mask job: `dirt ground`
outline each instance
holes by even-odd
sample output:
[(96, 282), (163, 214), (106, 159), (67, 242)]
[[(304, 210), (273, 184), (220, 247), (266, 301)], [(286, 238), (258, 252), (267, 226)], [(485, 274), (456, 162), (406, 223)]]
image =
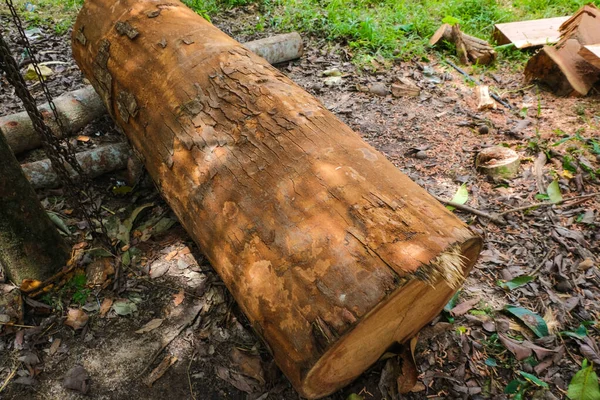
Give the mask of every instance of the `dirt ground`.
[[(113, 188), (123, 186), (123, 171), (99, 178), (95, 186), (107, 210), (105, 217), (124, 220), (135, 211), (141, 211), (131, 231), (130, 249), (112, 258), (101, 259), (82, 229), (81, 216), (63, 201), (61, 189), (39, 192), (45, 206), (61, 215), (73, 234), (68, 239), (80, 249), (79, 267), (88, 276), (86, 288), (67, 285), (35, 300), (25, 299), (23, 327), (0, 327), (0, 399), (165, 399), (295, 399), (300, 398), (274, 364), (271, 355), (250, 328), (225, 287), (151, 185), (142, 185), (123, 195)], [(349, 49), (318, 38), (306, 37), (303, 58), (278, 67), (385, 155), (403, 172), (430, 192), (449, 200), (463, 183), (470, 193), (467, 205), (491, 214), (539, 202), (536, 195), (556, 178), (564, 199), (600, 191), (598, 177), (586, 171), (600, 169), (600, 154), (593, 154), (591, 138), (600, 139), (600, 110), (598, 90), (584, 98), (558, 98), (539, 87), (523, 84), (521, 71), (512, 71), (509, 65), (476, 75), (484, 82), (495, 87), (514, 109), (510, 110), (498, 104), (496, 109), (478, 112), (474, 89), (458, 72), (436, 58), (374, 66), (372, 72), (359, 71), (349, 60)], [(419, 379), (405, 399), (441, 398), (509, 398), (504, 392), (510, 381), (519, 380), (525, 398), (565, 398), (567, 386), (584, 358), (599, 364), (598, 338), (600, 221), (598, 197), (589, 197), (550, 207), (546, 206), (505, 214), (506, 226), (458, 209), (454, 212), (486, 240), (484, 250), (455, 302), (420, 333), (414, 356)], [(396, 382), (406, 380), (400, 372), (407, 359), (395, 355), (401, 349), (393, 348), (389, 357), (376, 363), (355, 382), (327, 399), (345, 399), (354, 392), (366, 399), (397, 398)], [(70, 55), (69, 36), (56, 36), (44, 30), (35, 41), (42, 61), (59, 61), (49, 82), (53, 96), (86, 84)], [(507, 146), (519, 154), (522, 161), (518, 177), (495, 182), (475, 170), (474, 159), (480, 150), (493, 145)], [(253, 18), (252, 11), (236, 10), (212, 22), (241, 42), (257, 38), (244, 33)], [(93, 140), (75, 145), (88, 148), (106, 141), (123, 140), (106, 116), (80, 132)], [(506, 304), (522, 307), (543, 317), (550, 334), (539, 337), (520, 320), (505, 311)], [(3, 77), (0, 81), (0, 116), (20, 111), (20, 103)], [(388, 90), (399, 78), (407, 79), (421, 90), (415, 97), (394, 97)], [(82, 330), (66, 325), (69, 309), (81, 309), (89, 318)], [(498, 284), (523, 275), (532, 277), (530, 282), (510, 291)], [(323, 71), (336, 68), (343, 74), (340, 85), (327, 86)], [(17, 293), (8, 283), (2, 286), (4, 303), (0, 302), (0, 316)], [(148, 378), (161, 362), (171, 366), (151, 385)], [(23, 51), (10, 27), (8, 36), (19, 58)], [(551, 158), (537, 171), (534, 162), (543, 151)], [(75, 366), (82, 366), (90, 379), (73, 376)], [(43, 157), (38, 151), (21, 157), (22, 161)], [(31, 90), (41, 99), (40, 85), (32, 85)], [(84, 292), (79, 306), (72, 295)], [(583, 138), (560, 141), (577, 133)], [(139, 330), (153, 320), (146, 333)]]

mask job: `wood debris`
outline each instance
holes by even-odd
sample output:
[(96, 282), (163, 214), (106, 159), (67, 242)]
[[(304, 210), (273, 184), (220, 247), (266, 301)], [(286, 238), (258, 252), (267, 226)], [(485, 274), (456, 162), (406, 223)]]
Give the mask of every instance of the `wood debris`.
[(475, 89), (477, 95), (478, 103), (478, 110), (480, 111), (488, 109), (496, 109), (496, 102), (490, 97), (489, 88), (487, 85), (479, 85)]
[(600, 69), (600, 44), (595, 44), (593, 45), (586, 45), (579, 51), (579, 55), (590, 64)]
[[(558, 95), (564, 96), (573, 95), (580, 95), (585, 96), (598, 80), (600, 76), (600, 69), (597, 63), (590, 63), (588, 59), (594, 59), (596, 54), (592, 51), (597, 49), (594, 45), (600, 44), (600, 10), (591, 4), (584, 6), (570, 18), (561, 25), (559, 29), (561, 36), (555, 47), (546, 45), (533, 57), (529, 61), (525, 69), (525, 77), (528, 82), (536, 80), (546, 84)], [(584, 46), (591, 46), (591, 51)], [(581, 55), (586, 55), (586, 59)]]
[(464, 64), (472, 64), (487, 65), (492, 63), (496, 57), (496, 53), (491, 45), (486, 41), (466, 34), (461, 31), (458, 24), (453, 25), (447, 24), (443, 24), (434, 34), (429, 41), (429, 45), (433, 46), (440, 42), (442, 39), (455, 44), (460, 61)]
[(571, 17), (559, 17), (497, 24), (495, 25), (494, 38), (498, 45), (514, 44), (517, 49), (553, 44), (559, 41), (561, 35), (559, 30), (560, 26)]

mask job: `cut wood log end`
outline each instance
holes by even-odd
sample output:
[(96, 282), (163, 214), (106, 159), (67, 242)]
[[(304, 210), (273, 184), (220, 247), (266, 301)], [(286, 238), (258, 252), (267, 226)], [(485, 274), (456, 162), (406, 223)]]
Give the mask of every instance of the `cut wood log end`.
[(495, 146), (484, 149), (478, 154), (476, 162), (476, 168), (487, 175), (494, 179), (509, 179), (514, 177), (519, 173), (520, 160), (519, 156), (514, 150), (500, 146)]
[[(428, 279), (423, 279), (417, 275), (390, 295), (388, 299), (364, 317), (349, 333), (342, 337), (320, 357), (319, 361), (309, 370), (298, 388), (301, 395), (310, 399), (324, 397), (352, 381), (377, 360), (392, 344), (405, 342), (415, 335), (425, 324), (439, 314), (463, 281), (475, 263), (482, 246), (481, 237), (472, 237), (461, 244), (453, 246), (426, 266), (423, 272), (426, 276), (433, 275)], [(433, 285), (435, 290), (430, 290)]]

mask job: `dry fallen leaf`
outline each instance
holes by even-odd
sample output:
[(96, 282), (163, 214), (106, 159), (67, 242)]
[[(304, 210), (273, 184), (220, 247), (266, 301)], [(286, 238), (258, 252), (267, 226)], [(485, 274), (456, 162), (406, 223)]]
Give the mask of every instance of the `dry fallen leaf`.
[(64, 323), (66, 325), (71, 327), (76, 330), (81, 329), (87, 324), (89, 317), (83, 310), (79, 309), (69, 308), (67, 318)]
[(101, 317), (104, 317), (111, 308), (111, 307), (113, 303), (113, 299), (111, 298), (105, 298), (102, 303), (100, 308), (99, 313)]
[(58, 338), (54, 340), (51, 345), (48, 352), (49, 355), (54, 355), (57, 351), (59, 348), (61, 343), (61, 339), (59, 338)]
[(143, 334), (144, 333), (149, 332), (157, 328), (162, 324), (163, 320), (164, 319), (152, 319), (147, 323), (140, 329), (136, 331), (135, 332), (139, 334)]
[(87, 142), (90, 141), (90, 137), (88, 136), (83, 135), (79, 135), (78, 137), (77, 135), (77, 141), (83, 142)]
[(175, 306), (179, 306), (183, 301), (185, 297), (185, 293), (183, 289), (181, 289), (178, 293), (173, 295), (173, 301), (175, 305)]
[(26, 279), (24, 280), (23, 280), (20, 286), (20, 290), (27, 293), (35, 290), (41, 286), (42, 282), (37, 280)]
[(230, 358), (234, 366), (237, 371), (244, 375), (255, 379), (261, 383), (261, 385), (265, 385), (265, 379), (260, 357), (256, 355), (252, 355), (242, 351), (234, 347), (230, 354)]

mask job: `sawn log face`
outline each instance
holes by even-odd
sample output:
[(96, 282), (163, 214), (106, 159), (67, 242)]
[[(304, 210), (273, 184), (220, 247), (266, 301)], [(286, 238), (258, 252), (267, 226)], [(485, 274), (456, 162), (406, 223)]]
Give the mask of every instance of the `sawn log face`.
[[(105, 102), (110, 113), (144, 159), (148, 171), (188, 232), (202, 249), (260, 335), (264, 338), (281, 369), (304, 396), (315, 398), (330, 393), (359, 375), (395, 340), (405, 340), (436, 315), (474, 262), (482, 243), (460, 221), (291, 80), (179, 2), (87, 0), (73, 30), (73, 52), (77, 62)], [(377, 344), (365, 343), (366, 355), (325, 384), (318, 377), (309, 383), (305, 380), (317, 362), (338, 350), (343, 339), (369, 315), (377, 321), (377, 311), (389, 304), (388, 299), (410, 285), (420, 296), (409, 303), (412, 308), (423, 304), (428, 308), (403, 321), (409, 310), (392, 310), (393, 325)], [(463, 271), (440, 268), (439, 256), (451, 252), (467, 252)], [(344, 360), (345, 355), (336, 353), (334, 358)], [(407, 333), (397, 327), (407, 323)]]

